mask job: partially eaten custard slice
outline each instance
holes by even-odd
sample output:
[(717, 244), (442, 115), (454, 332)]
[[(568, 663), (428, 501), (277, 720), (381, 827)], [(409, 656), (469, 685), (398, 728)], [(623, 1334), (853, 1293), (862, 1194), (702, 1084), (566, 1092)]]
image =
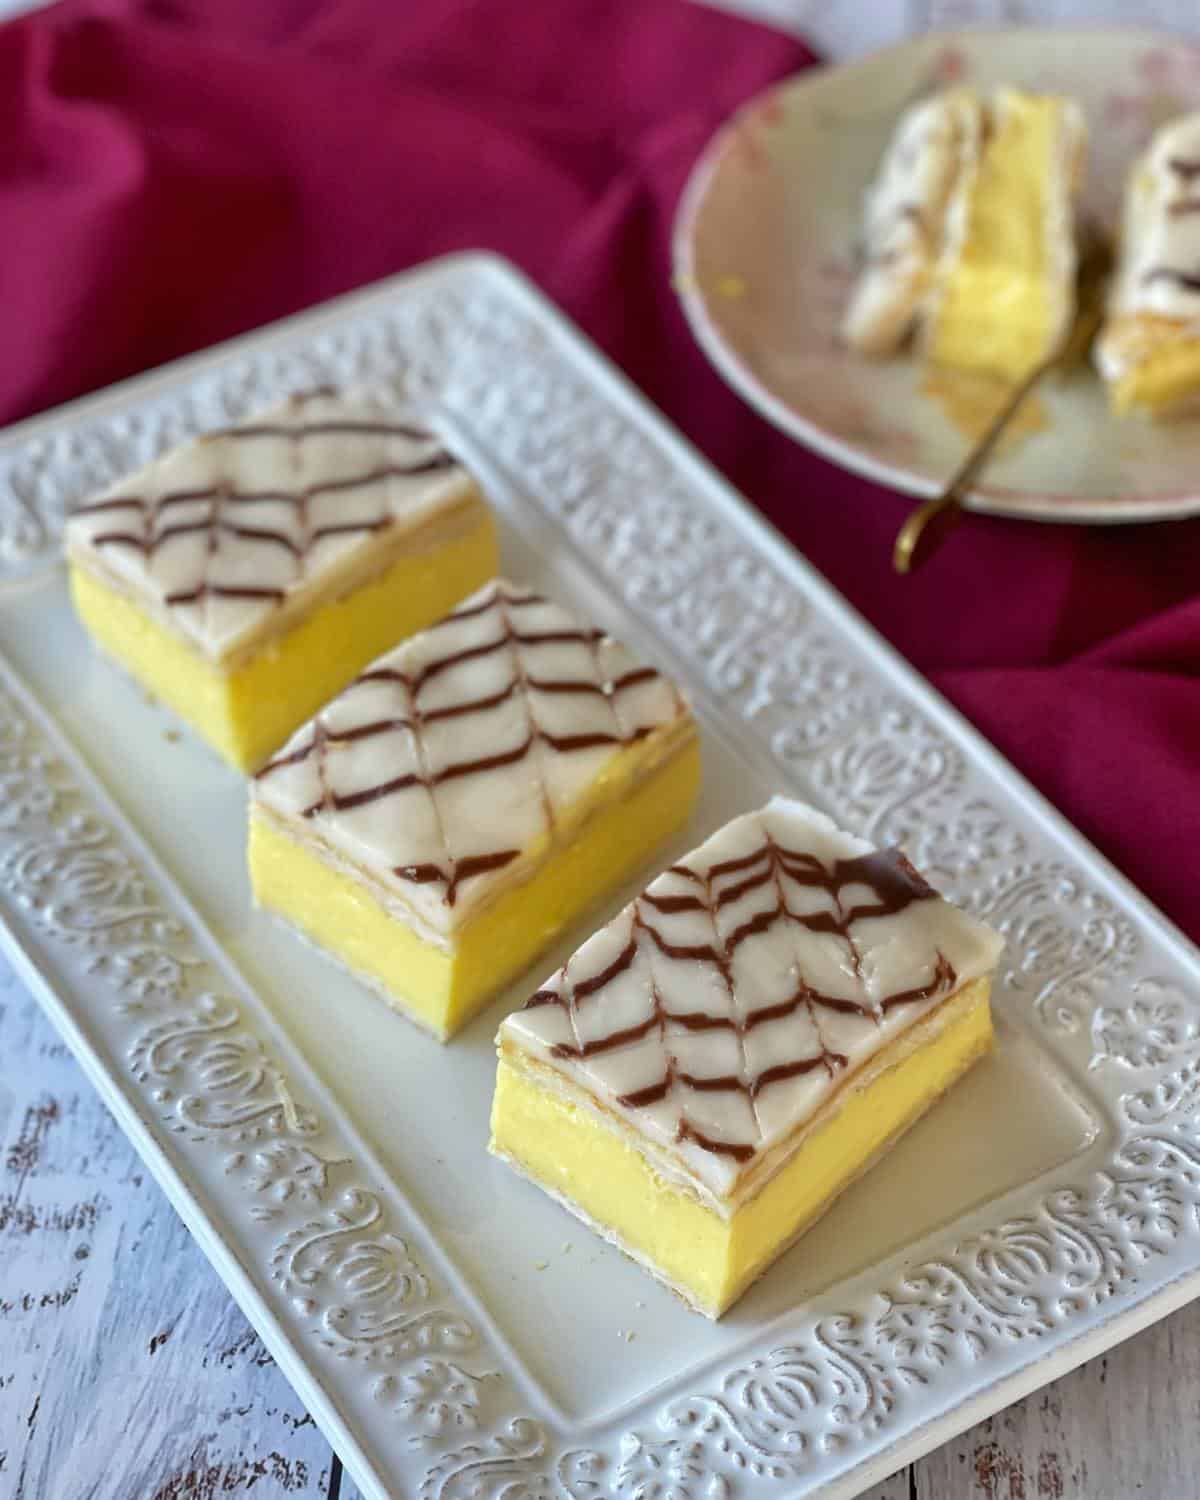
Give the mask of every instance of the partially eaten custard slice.
[(894, 352), (906, 340), (928, 306), (938, 261), (943, 249), (948, 206), (969, 162), (977, 156), (982, 119), (981, 101), (971, 88), (946, 89), (906, 111), (897, 125), (863, 204), (863, 264), (844, 318), (843, 334), (848, 344), (863, 354), (881, 356)]
[(1106, 322), (1096, 349), (1096, 362), (1109, 387), (1115, 411), (1139, 409), (1154, 415), (1177, 415), (1200, 406), (1200, 121), (1199, 112), (1176, 121), (1161, 130), (1131, 172), (1126, 192), (1118, 269), (1111, 294)]
[(249, 866), (256, 901), (280, 915), (420, 1025), (445, 1040), (544, 951), (566, 926), (635, 872), (689, 816), (698, 791), (700, 764), (696, 723), (675, 685), (612, 638), (536, 593), (496, 579), (437, 624), (376, 661), (283, 747), (252, 783)]
[(902, 119), (867, 198), (865, 264), (845, 319), (844, 336), (860, 353), (891, 354), (916, 328), (918, 352), (931, 363), (1016, 380), (1057, 350), (1069, 331), (1074, 311), (1076, 262), (1074, 202), (1081, 184), (1086, 130), (1080, 108), (1070, 99), (1000, 87), (987, 99), (960, 87), (917, 106)]
[(501, 1029), (491, 1148), (703, 1313), (717, 1318), (991, 1046), (989, 987), (1002, 942), (989, 928), (943, 900), (897, 850), (877, 850), (802, 803), (777, 799), (757, 813), (737, 818), (668, 870), (590, 940)]
[(120, 482), (76, 511), (65, 527), (71, 590), (77, 613), (98, 644), (196, 729), (235, 767), (251, 771), (375, 655), (435, 620), (496, 572), (498, 550), (492, 517), (473, 479), (434, 433), (373, 396), (320, 391), (292, 399), (243, 423), (189, 442)]

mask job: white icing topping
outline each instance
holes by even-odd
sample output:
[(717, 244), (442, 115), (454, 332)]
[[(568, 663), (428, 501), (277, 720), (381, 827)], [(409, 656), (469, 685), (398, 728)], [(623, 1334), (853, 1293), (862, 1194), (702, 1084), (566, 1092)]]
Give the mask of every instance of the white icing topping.
[(213, 659), (221, 660), (259, 632), (288, 605), (333, 583), (385, 540), (420, 526), (473, 491), (471, 480), (434, 435), (376, 396), (319, 393), (293, 398), (230, 429), (189, 442), (96, 496), (67, 522), (66, 541), (72, 559), (107, 576)]
[[(1148, 315), (1200, 326), (1200, 112), (1175, 121), (1157, 134), (1148, 150), (1132, 169), (1126, 191), (1120, 260), (1109, 303), (1109, 317), (1115, 319)], [(1146, 344), (1135, 335), (1127, 340), (1128, 329), (1110, 325), (1098, 344), (1097, 360), (1106, 376), (1117, 379), (1146, 352)]]
[(503, 1022), (500, 1040), (529, 1052), (600, 1103), (709, 1193), (726, 1200), (754, 1165), (803, 1126), (842, 1082), (960, 986), (993, 970), (1003, 943), (998, 935), (933, 892), (899, 856), (878, 852), (803, 803), (777, 798), (760, 811), (734, 820), (649, 885), (646, 892), (580, 947), (525, 1008)]
[(258, 774), (251, 795), (263, 808), (287, 821), (302, 838), (314, 838), (397, 897), (398, 909), (426, 934), (446, 941), (529, 858), (569, 835), (587, 791), (628, 746), (655, 736), (665, 742), (664, 730), (691, 733), (690, 714), (673, 685), (605, 634), (581, 623), (557, 604), (497, 579), (465, 601), (446, 619), (380, 658), (289, 741)]

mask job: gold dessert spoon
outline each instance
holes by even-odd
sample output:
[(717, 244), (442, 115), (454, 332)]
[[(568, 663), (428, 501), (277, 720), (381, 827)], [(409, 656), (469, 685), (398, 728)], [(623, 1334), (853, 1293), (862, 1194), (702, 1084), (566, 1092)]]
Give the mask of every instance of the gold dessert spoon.
[(909, 574), (934, 554), (964, 512), (964, 497), (986, 463), (1006, 428), (1036, 385), (1051, 369), (1069, 369), (1085, 358), (1103, 317), (1105, 287), (1112, 262), (1112, 248), (1107, 238), (1097, 233), (1084, 238), (1077, 278), (1076, 314), (1065, 341), (1054, 353), (1035, 366), (1013, 388), (943, 491), (912, 510), (897, 533), (893, 550), (893, 566), (899, 574)]

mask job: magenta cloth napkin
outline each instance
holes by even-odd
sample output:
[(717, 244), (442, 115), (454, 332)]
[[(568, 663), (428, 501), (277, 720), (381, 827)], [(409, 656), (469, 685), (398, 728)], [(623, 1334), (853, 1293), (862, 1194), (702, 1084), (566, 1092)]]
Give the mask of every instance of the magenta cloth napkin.
[(484, 246), (510, 256), (548, 291), (835, 584), (1175, 920), (1200, 939), (1200, 521), (1103, 530), (971, 520), (920, 577), (902, 582), (889, 572), (890, 541), (908, 502), (812, 457), (767, 426), (723, 386), (691, 342), (669, 287), (669, 227), (685, 174), (713, 129), (744, 97), (812, 59), (784, 37), (682, 0), (218, 0), (72, 0), (0, 29), (0, 280), (6, 335), (0, 355), (0, 421), (11, 420), (441, 253)]

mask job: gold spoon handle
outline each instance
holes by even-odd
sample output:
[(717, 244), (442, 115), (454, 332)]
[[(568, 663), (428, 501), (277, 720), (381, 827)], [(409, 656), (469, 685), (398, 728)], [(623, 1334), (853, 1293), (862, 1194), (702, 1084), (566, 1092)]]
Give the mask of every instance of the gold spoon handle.
[(893, 565), (897, 573), (908, 574), (934, 554), (962, 514), (964, 495), (988, 459), (1002, 434), (1036, 384), (1059, 360), (1057, 354), (1037, 364), (1012, 390), (986, 429), (941, 493), (924, 502), (908, 514), (896, 537), (893, 550)]
[(1093, 226), (1085, 225), (1081, 231), (1081, 248), (1077, 281), (1076, 315), (1063, 347), (1032, 368), (1010, 393), (975, 446), (970, 451), (943, 491), (911, 511), (897, 534), (893, 551), (893, 565), (898, 574), (910, 573), (937, 550), (963, 512), (963, 496), (995, 448), (995, 444), (1032, 389), (1044, 375), (1058, 365), (1069, 368), (1085, 359), (1103, 316), (1105, 287), (1112, 262), (1112, 246)]

